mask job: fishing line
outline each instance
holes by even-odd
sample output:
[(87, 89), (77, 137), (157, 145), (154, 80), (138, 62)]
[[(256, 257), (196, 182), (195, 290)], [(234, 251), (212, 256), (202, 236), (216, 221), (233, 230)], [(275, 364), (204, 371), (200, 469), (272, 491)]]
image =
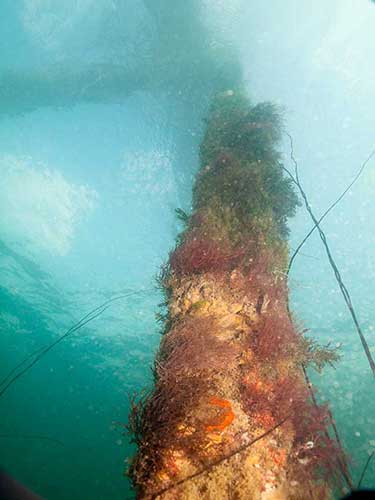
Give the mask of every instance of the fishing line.
[(335, 277), (350, 313), (359, 336), (369, 364), (373, 374), (375, 377), (375, 363), (365, 337), (363, 333), (353, 306), (350, 295), (348, 290), (343, 282), (341, 275), (331, 253), (325, 234), (321, 228), (318, 220), (314, 214), (311, 207), (306, 194), (300, 182), (297, 162), (294, 156), (293, 140), (290, 134), (287, 134), (290, 140), (291, 152), (290, 156), (294, 166), (294, 175), (284, 166), (281, 168), (288, 174), (292, 181), (298, 188), (304, 201), (305, 207), (318, 230), (320, 238), (325, 248), (329, 262), (334, 272)]
[(0, 438), (3, 439), (12, 439), (33, 440), (40, 440), (52, 442), (58, 444), (62, 446), (65, 446), (63, 442), (57, 439), (49, 437), (50, 436), (36, 435), (20, 435), (14, 434), (16, 435), (10, 434), (0, 434)]
[[(343, 192), (337, 199), (323, 214), (318, 221), (319, 225), (330, 212), (344, 197), (360, 177), (369, 161), (370, 161), (375, 154), (375, 150), (373, 150), (366, 160), (362, 164), (357, 174), (352, 181)], [(308, 239), (318, 226), (316, 223), (307, 234), (295, 250), (289, 261), (287, 272), (289, 275), (293, 262), (300, 250)], [(289, 133), (285, 132), (288, 136), (291, 141), (292, 139)]]
[[(351, 476), (349, 467), (347, 462), (345, 452), (338, 431), (337, 427), (332, 414), (328, 408), (328, 415), (330, 424), (333, 429), (336, 441), (340, 450), (340, 456), (337, 457), (338, 464), (342, 474), (350, 490), (353, 491), (353, 482)], [(309, 388), (311, 398), (315, 407), (317, 408), (319, 407), (308, 375), (305, 367), (303, 364), (301, 365), (308, 390)], [(325, 429), (324, 433), (327, 438), (330, 439), (329, 432)]]
[[(356, 176), (339, 197), (324, 213), (319, 220), (316, 220), (307, 199), (300, 182), (298, 172), (298, 165), (294, 156), (293, 140), (291, 135), (286, 132), (286, 134), (289, 138), (291, 147), (291, 158), (294, 164), (295, 173), (295, 177), (287, 168), (283, 167), (291, 179), (296, 184), (302, 195), (307, 209), (314, 222), (314, 226), (309, 232), (294, 252), (288, 266), (287, 275), (288, 276), (294, 260), (301, 248), (316, 228), (318, 228), (320, 236), (325, 244), (327, 253), (329, 253), (328, 245), (325, 236), (323, 239), (321, 233), (324, 234), (319, 225), (328, 214), (343, 198), (354, 184), (359, 178), (367, 164), (375, 154), (375, 149), (361, 166)], [(341, 457), (338, 457), (338, 463), (342, 474), (350, 490), (353, 491), (353, 484), (350, 473), (343, 446), (339, 435), (338, 430), (331, 411), (329, 409), (328, 413), (330, 424), (334, 432), (335, 438), (341, 453)], [(302, 363), (303, 374), (313, 402), (316, 407), (318, 406), (305, 366)], [(290, 321), (292, 322), (292, 318), (288, 299), (287, 304), (287, 310)], [(341, 278), (340, 275), (335, 273), (336, 279)], [(327, 430), (325, 435), (329, 437)], [(332, 264), (330, 259), (331, 266)]]
[[(151, 291), (153, 289), (148, 289), (146, 290), (129, 292), (125, 294), (115, 297), (106, 301), (92, 310), (84, 316), (61, 336), (51, 343), (46, 346), (35, 351), (27, 357), (8, 373), (0, 383), (0, 386), (3, 386), (0, 392), (0, 398), (14, 382), (25, 374), (43, 357), (58, 344), (70, 335), (78, 330), (101, 315), (104, 311), (110, 307), (113, 302), (127, 298), (133, 295), (144, 293)], [(33, 360), (24, 368), (19, 372), (14, 374), (31, 359)]]
[[(11, 370), (0, 382), (0, 387), (6, 383), (6, 382), (14, 372), (22, 366), (29, 360), (45, 349), (50, 345), (39, 348), (28, 356)], [(106, 304), (106, 302), (92, 310), (88, 313), (71, 327), (70, 326), (69, 330), (61, 337), (64, 338), (77, 329), (82, 322), (91, 315)]]
[(360, 489), (361, 485), (367, 471), (369, 465), (375, 454), (375, 451), (373, 451), (368, 458), (365, 465), (361, 475), (360, 479), (358, 483), (357, 489)]
[(189, 480), (193, 479), (209, 471), (213, 468), (219, 465), (223, 462), (238, 454), (247, 449), (256, 443), (272, 433), (278, 428), (284, 424), (290, 417), (290, 414), (282, 420), (271, 428), (259, 436), (255, 438), (250, 442), (246, 444), (241, 446), (232, 452), (209, 464), (203, 469), (192, 474), (158, 491), (151, 496), (151, 500), (155, 499), (162, 494), (184, 483)]
[[(48, 348), (50, 344), (49, 345), (39, 348), (28, 356), (11, 370), (0, 382), (0, 387), (5, 384), (10, 377), (15, 372), (28, 361), (38, 354)], [(62, 337), (60, 337), (59, 341), (66, 337), (78, 329), (83, 321), (90, 316), (99, 309), (105, 305), (105, 303), (99, 306), (88, 313), (76, 323), (71, 327), (69, 329)]]
[(41, 350), (40, 354), (36, 356), (34, 360), (25, 368), (17, 374), (13, 376), (5, 386), (0, 391), (0, 398), (4, 394), (9, 387), (18, 379), (27, 372), (45, 355), (59, 343), (66, 338), (69, 334), (73, 333), (102, 314), (109, 306), (107, 306), (102, 310), (97, 313), (92, 317), (88, 319), (83, 323), (81, 323), (78, 327), (71, 330), (60, 337), (55, 341), (51, 344)]
[(5, 384), (10, 377), (22, 366), (29, 360), (33, 358), (36, 354), (40, 353), (45, 347), (41, 347), (28, 356), (21, 362), (12, 369), (0, 382), (0, 387)]

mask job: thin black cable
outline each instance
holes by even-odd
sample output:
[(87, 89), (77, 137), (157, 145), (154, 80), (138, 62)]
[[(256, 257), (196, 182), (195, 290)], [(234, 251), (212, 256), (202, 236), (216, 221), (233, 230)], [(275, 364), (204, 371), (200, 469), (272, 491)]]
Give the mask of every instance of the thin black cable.
[(363, 333), (354, 309), (349, 292), (344, 283), (343, 282), (341, 275), (331, 253), (325, 234), (321, 228), (318, 221), (313, 212), (304, 190), (299, 179), (298, 168), (297, 162), (294, 156), (293, 141), (292, 137), (288, 134), (290, 140), (291, 150), (291, 159), (294, 164), (295, 176), (285, 167), (283, 167), (294, 183), (298, 188), (304, 201), (305, 207), (318, 230), (321, 239), (325, 248), (329, 262), (334, 272), (335, 277), (351, 315), (359, 336), (374, 377), (375, 375), (375, 363), (365, 337)]
[[(363, 163), (360, 168), (358, 172), (352, 181), (337, 199), (323, 214), (318, 221), (319, 225), (324, 219), (331, 211), (343, 198), (348, 192), (355, 183), (360, 177), (369, 161), (370, 161), (375, 154), (375, 149)], [(318, 226), (315, 224), (307, 234), (295, 250), (289, 261), (287, 272), (288, 275), (292, 266), (293, 262), (300, 250), (308, 239)], [(290, 140), (291, 138), (290, 134), (286, 132), (286, 136), (287, 134)]]
[[(348, 486), (351, 491), (353, 490), (353, 484), (343, 445), (339, 435), (338, 430), (330, 410), (328, 410), (328, 415), (330, 420), (330, 424), (333, 429), (336, 441), (340, 450), (341, 456), (342, 457), (338, 457), (338, 464), (342, 474)], [(318, 405), (306, 368), (302, 362), (301, 366), (306, 384), (310, 393), (311, 398), (315, 407), (318, 409)], [(292, 315), (290, 310), (289, 301), (289, 296), (287, 296), (286, 306), (288, 317), (293, 326), (293, 322)], [(324, 431), (326, 437), (330, 440), (330, 437), (327, 430)]]
[[(332, 412), (328, 409), (328, 414), (331, 426), (333, 429), (336, 441), (340, 451), (341, 457), (338, 457), (338, 464), (342, 474), (350, 490), (353, 491), (353, 484), (343, 445), (339, 435), (338, 430), (333, 417)], [(321, 221), (329, 212), (339, 202), (354, 183), (359, 177), (373, 153), (372, 153), (362, 166), (356, 177), (348, 188), (344, 191), (339, 199), (327, 210), (322, 218), (318, 222), (310, 232), (304, 241), (308, 238), (314, 229), (319, 226)], [(293, 181), (298, 187), (300, 189), (298, 174), (298, 166), (293, 154), (293, 141), (291, 136), (287, 133), (288, 136), (291, 142), (291, 156), (294, 161), (296, 180), (286, 167), (283, 167)], [(318, 408), (318, 404), (313, 391), (311, 383), (304, 364), (301, 364), (301, 366), (306, 384), (309, 390), (311, 398), (315, 407)], [(290, 322), (293, 324), (292, 316), (289, 304), (289, 297), (287, 297), (286, 309)], [(330, 437), (327, 430), (324, 430), (325, 434), (328, 439), (330, 439)], [(295, 256), (297, 254), (302, 245), (300, 245), (295, 252)], [(290, 266), (287, 273), (287, 278), (288, 278)]]
[(39, 440), (52, 442), (58, 444), (62, 446), (65, 446), (63, 442), (57, 439), (49, 437), (50, 436), (36, 435), (28, 435), (8, 434), (0, 434), (0, 439), (12, 439)]
[[(33, 361), (18, 373), (10, 378), (10, 379), (0, 391), (0, 398), (12, 384), (23, 375), (29, 371), (38, 361), (57, 345), (67, 337), (101, 315), (105, 310), (109, 308), (112, 303), (121, 299), (128, 298), (129, 296), (149, 291), (150, 290), (144, 290), (142, 291), (134, 291), (108, 300), (88, 313), (65, 333), (53, 342), (42, 349), (34, 352), (33, 354), (29, 356), (13, 369), (10, 371), (13, 373), (27, 361), (34, 357)], [(2, 380), (9, 380), (10, 373)], [(0, 385), (4, 385), (2, 381)]]
[[(114, 301), (119, 300), (123, 298), (128, 298), (129, 294), (140, 293), (138, 290), (133, 292), (129, 292), (123, 295), (109, 299), (89, 312), (65, 332), (61, 339), (62, 339), (69, 335), (75, 331), (80, 327), (80, 324), (97, 311), (108, 304)], [(8, 379), (16, 370), (22, 366), (29, 360), (48, 347), (48, 344), (46, 347), (39, 348), (32, 353), (28, 356), (11, 370), (0, 382), (0, 387), (5, 384)]]
[(95, 315), (91, 318), (88, 319), (83, 323), (75, 329), (71, 330), (60, 337), (57, 340), (50, 344), (40, 352), (29, 365), (11, 378), (5, 386), (1, 389), (0, 393), (0, 397), (4, 396), (3, 395), (12, 384), (23, 375), (29, 371), (35, 364), (60, 342), (66, 338), (69, 334), (73, 333), (94, 319), (102, 314), (109, 306), (100, 311)]
[(153, 500), (160, 495), (184, 483), (189, 480), (193, 479), (201, 475), (206, 473), (223, 462), (238, 454), (252, 446), (254, 444), (273, 432), (278, 428), (284, 424), (290, 417), (290, 415), (284, 418), (284, 419), (274, 426), (259, 436), (253, 439), (251, 442), (241, 446), (231, 453), (220, 458), (208, 464), (205, 468), (177, 481), (171, 485), (164, 488), (151, 495), (151, 500)]
[(35, 356), (42, 351), (45, 347), (40, 347), (42, 348), (39, 348), (28, 356), (21, 362), (12, 369), (8, 373), (0, 382), (0, 387), (5, 384), (8, 380), (18, 369)]
[(358, 483), (357, 489), (360, 489), (361, 485), (366, 473), (370, 463), (375, 454), (375, 451), (373, 451), (368, 458), (365, 465), (361, 475), (360, 479)]
[[(335, 435), (335, 438), (339, 448), (341, 456), (338, 459), (338, 463), (342, 474), (350, 490), (352, 492), (354, 487), (349, 468), (346, 458), (345, 452), (340, 438), (337, 427), (333, 418), (333, 416), (330, 410), (328, 410), (328, 416)], [(305, 367), (303, 364), (301, 365), (306, 383), (307, 386), (310, 392), (310, 395), (315, 407), (318, 408), (318, 404), (314, 394), (310, 380)], [(325, 429), (324, 431), (326, 438), (330, 439), (329, 432)]]
[[(12, 374), (16, 371), (28, 361), (42, 351), (43, 351), (51, 344), (47, 344), (49, 345), (39, 348), (29, 355), (22, 361), (11, 370), (0, 382), (0, 387), (5, 384)], [(61, 338), (62, 339), (79, 329), (81, 324), (84, 320), (103, 307), (106, 303), (106, 302), (99, 306), (88, 313), (71, 327), (69, 328)]]

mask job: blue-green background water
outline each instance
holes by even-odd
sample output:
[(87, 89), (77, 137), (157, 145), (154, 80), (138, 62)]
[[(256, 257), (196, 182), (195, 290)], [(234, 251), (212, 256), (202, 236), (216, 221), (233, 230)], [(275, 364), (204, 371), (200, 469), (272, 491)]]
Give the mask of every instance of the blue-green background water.
[[(374, 122), (375, 110), (375, 5), (366, 0), (320, 0), (313, 2), (294, 0), (47, 0), (1, 0), (0, 29), (0, 379), (27, 355), (57, 338), (84, 314), (110, 297), (135, 289), (140, 292), (114, 304), (103, 315), (59, 344), (0, 398), (0, 465), (49, 500), (132, 499), (130, 486), (121, 474), (133, 449), (115, 422), (127, 422), (128, 393), (146, 386), (151, 380), (150, 366), (159, 341), (158, 327), (153, 316), (161, 299), (152, 280), (172, 247), (179, 228), (173, 212), (177, 206), (188, 210), (204, 117), (212, 93), (244, 83), (253, 101), (272, 100), (284, 106), (287, 130), (293, 135), (302, 181), (318, 215), (343, 191), (375, 146)], [(352, 458), (354, 477), (357, 481), (367, 457), (375, 450), (375, 421), (374, 382), (359, 341), (317, 236), (311, 238), (296, 261), (290, 283), (294, 313), (319, 341), (342, 344), (343, 359), (336, 370), (326, 369), (322, 376), (313, 375), (321, 400), (330, 400), (342, 439)], [(374, 281), (375, 277), (375, 163), (374, 159), (347, 196), (324, 222), (324, 228), (374, 355), (375, 347)], [(296, 247), (311, 225), (302, 208), (291, 225), (291, 247)], [(375, 469), (372, 463), (364, 485), (375, 487)], [(290, 155), (287, 141), (283, 146), (286, 164)]]

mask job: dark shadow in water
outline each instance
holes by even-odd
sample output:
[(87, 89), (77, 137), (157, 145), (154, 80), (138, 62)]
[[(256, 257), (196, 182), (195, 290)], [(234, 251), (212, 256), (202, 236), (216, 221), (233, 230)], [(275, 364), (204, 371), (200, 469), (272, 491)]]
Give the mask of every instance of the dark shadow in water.
[[(212, 49), (211, 37), (203, 23), (201, 2), (194, 0), (186, 0), (182, 3), (169, 0), (158, 2), (145, 0), (144, 3), (150, 15), (144, 30), (151, 38), (152, 44), (146, 39), (144, 34), (137, 32), (129, 41), (129, 35), (118, 36), (112, 48), (100, 63), (89, 63), (72, 58), (63, 62), (24, 69), (11, 69), (2, 72), (0, 79), (0, 115), (16, 115), (26, 113), (44, 107), (59, 107), (64, 108), (82, 103), (106, 103), (121, 102), (135, 91), (165, 92), (179, 95), (182, 101), (186, 100), (195, 105), (206, 98), (209, 93), (237, 85), (241, 80), (241, 71), (237, 56), (232, 49)], [(104, 41), (112, 29), (116, 29), (123, 22), (124, 26), (128, 25), (129, 11), (119, 5), (116, 11), (107, 21), (106, 32), (98, 37), (96, 51), (101, 52)], [(126, 48), (133, 46), (133, 53)], [(112, 51), (117, 50), (117, 55), (113, 56)]]
[(124, 103), (128, 97), (137, 92), (148, 92), (158, 97), (166, 97), (169, 124), (166, 133), (170, 132), (174, 136), (173, 164), (180, 195), (181, 205), (187, 206), (190, 201), (191, 179), (195, 172), (192, 167), (195, 163), (193, 154), (197, 149), (199, 131), (211, 97), (216, 92), (239, 86), (242, 80), (242, 72), (236, 51), (231, 47), (217, 47), (213, 42), (217, 40), (218, 33), (210, 33), (204, 23), (201, 1), (185, 0), (181, 2), (166, 0), (159, 2), (144, 0), (143, 4), (149, 16), (144, 16), (144, 26), (133, 34), (119, 28), (128, 26), (131, 14), (124, 4), (116, 4), (116, 11), (103, 19), (103, 25), (95, 40), (95, 51), (100, 54), (100, 62), (88, 62), (91, 58), (69, 56), (60, 63), (47, 63), (39, 66), (33, 65), (28, 68), (4, 69), (0, 76), (0, 117), (21, 115), (43, 108), (68, 109), (80, 104)]

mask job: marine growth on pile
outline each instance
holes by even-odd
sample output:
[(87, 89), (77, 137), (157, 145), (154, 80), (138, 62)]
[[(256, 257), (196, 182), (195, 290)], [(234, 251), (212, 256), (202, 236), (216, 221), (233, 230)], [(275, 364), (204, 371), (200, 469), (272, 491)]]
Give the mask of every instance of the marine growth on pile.
[(295, 214), (298, 200), (289, 179), (284, 176), (280, 155), (277, 148), (281, 135), (282, 120), (278, 109), (270, 103), (252, 105), (242, 91), (229, 91), (214, 97), (207, 119), (205, 133), (200, 150), (200, 168), (195, 182), (191, 215), (177, 211), (184, 228), (158, 279), (166, 297), (160, 315), (163, 326), (163, 334), (154, 369), (155, 383), (153, 391), (133, 406), (130, 422), (138, 450), (129, 471), (138, 492), (138, 498), (183, 499), (287, 499), (328, 498), (339, 476), (340, 453), (328, 433), (327, 408), (316, 404), (311, 397), (311, 389), (306, 382), (302, 367), (312, 364), (319, 369), (336, 356), (304, 337), (288, 313), (288, 291), (285, 272), (288, 264), (287, 219)]

